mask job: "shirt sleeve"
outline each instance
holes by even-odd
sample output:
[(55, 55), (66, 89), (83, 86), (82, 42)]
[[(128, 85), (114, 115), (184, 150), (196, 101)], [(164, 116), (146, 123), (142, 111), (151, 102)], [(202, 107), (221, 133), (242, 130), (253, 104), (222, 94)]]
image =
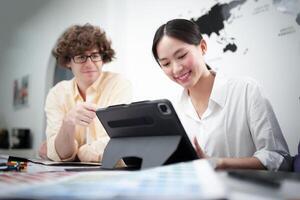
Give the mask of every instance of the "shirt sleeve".
[(280, 167), (284, 160), (284, 156), (289, 154), (288, 146), (285, 140), (278, 122), (272, 107), (270, 103), (263, 93), (260, 86), (258, 84), (254, 84), (248, 87), (248, 97), (249, 103), (248, 116), (251, 135), (252, 133), (253, 140), (257, 150), (254, 154), (254, 157), (258, 158), (267, 169), (270, 170), (277, 171)]
[(109, 101), (110, 105), (123, 104), (130, 103), (132, 100), (132, 86), (130, 82), (126, 79), (120, 76), (115, 80), (114, 85), (112, 88), (110, 95)]
[(77, 153), (78, 145), (77, 141), (75, 141), (75, 145), (76, 149), (71, 157), (63, 160), (60, 158), (56, 150), (55, 145), (55, 140), (57, 135), (61, 128), (64, 116), (65, 115), (64, 110), (59, 98), (58, 99), (58, 95), (55, 90), (50, 90), (46, 99), (45, 108), (46, 115), (47, 121), (46, 133), (47, 139), (47, 157), (52, 160), (55, 161), (69, 161), (74, 160)]

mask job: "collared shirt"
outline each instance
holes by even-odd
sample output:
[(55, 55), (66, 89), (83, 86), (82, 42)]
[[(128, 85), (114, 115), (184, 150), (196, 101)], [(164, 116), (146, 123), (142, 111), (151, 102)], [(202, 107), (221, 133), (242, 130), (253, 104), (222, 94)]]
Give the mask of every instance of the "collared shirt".
[(284, 158), (283, 155), (289, 155), (288, 147), (284, 138), (273, 110), (269, 102), (263, 93), (261, 88), (257, 82), (249, 78), (227, 78), (221, 75), (216, 74), (211, 94), (209, 99), (208, 106), (200, 120), (196, 111), (186, 90), (184, 90), (179, 103), (179, 116), (190, 139), (196, 136), (204, 152), (211, 157), (233, 157), (237, 158), (254, 156), (260, 160), (264, 166), (271, 170), (278, 170)]
[[(58, 161), (61, 160), (55, 149), (55, 139), (60, 130), (65, 115), (77, 104), (84, 101), (79, 92), (75, 78), (68, 81), (61, 81), (50, 90), (46, 99), (45, 108), (47, 120), (47, 126), (46, 130), (47, 140), (47, 156), (52, 160)], [(110, 72), (102, 72), (99, 78), (87, 89), (86, 96), (86, 101), (98, 105), (99, 108), (117, 104), (130, 103), (132, 94), (130, 82), (122, 77), (123, 76)], [(98, 118), (96, 117), (93, 122), (89, 126), (89, 133), (92, 144), (98, 151), (102, 152), (109, 139), (108, 136)], [(77, 146), (77, 151), (80, 146), (86, 143), (86, 127), (76, 126), (75, 129), (75, 143)], [(66, 159), (68, 160), (73, 160), (78, 152), (74, 152), (71, 158)]]

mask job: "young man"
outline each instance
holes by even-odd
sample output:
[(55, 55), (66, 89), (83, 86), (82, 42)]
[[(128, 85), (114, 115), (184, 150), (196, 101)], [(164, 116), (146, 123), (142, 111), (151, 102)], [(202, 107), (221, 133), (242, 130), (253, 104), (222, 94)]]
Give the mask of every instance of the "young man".
[(112, 61), (115, 53), (111, 47), (111, 43), (106, 37), (105, 32), (98, 27), (87, 24), (82, 26), (77, 25), (69, 27), (66, 31), (59, 39), (53, 53), (60, 65), (69, 69), (73, 72), (74, 78), (69, 81), (63, 81), (54, 86), (49, 92), (46, 101), (45, 108), (47, 119), (47, 126), (46, 130), (47, 140), (47, 157), (52, 160), (57, 161), (69, 161), (77, 159), (81, 161), (98, 162), (101, 160), (104, 149), (108, 141), (108, 136), (95, 114), (96, 108), (105, 107), (116, 104), (129, 103), (131, 99), (131, 84), (119, 75), (111, 72), (102, 72), (103, 65)]

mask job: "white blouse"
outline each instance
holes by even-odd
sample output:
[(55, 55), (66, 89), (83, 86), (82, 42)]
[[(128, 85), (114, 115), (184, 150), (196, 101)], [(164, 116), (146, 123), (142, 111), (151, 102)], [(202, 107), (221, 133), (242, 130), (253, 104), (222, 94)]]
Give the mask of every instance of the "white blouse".
[(227, 78), (221, 75), (217, 74), (216, 75), (208, 106), (201, 119), (198, 116), (196, 111), (186, 90), (185, 89), (179, 102), (178, 113), (182, 123), (191, 141), (196, 136), (204, 152), (211, 157), (250, 157), (254, 156), (260, 160), (264, 166), (271, 170), (278, 170), (284, 158), (284, 155), (289, 155), (288, 147), (284, 138), (277, 120), (272, 108), (269, 102), (264, 95), (261, 88), (256, 81), (249, 78), (244, 79), (238, 78)]

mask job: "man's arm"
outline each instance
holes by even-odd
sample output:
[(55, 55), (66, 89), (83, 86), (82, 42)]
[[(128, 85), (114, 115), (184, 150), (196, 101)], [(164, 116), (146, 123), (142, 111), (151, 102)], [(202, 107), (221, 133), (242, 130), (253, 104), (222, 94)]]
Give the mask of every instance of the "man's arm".
[(55, 148), (60, 158), (63, 160), (71, 158), (77, 153), (78, 145), (75, 139), (75, 129), (76, 125), (83, 126), (88, 126), (93, 120), (96, 116), (95, 112), (96, 110), (96, 105), (88, 103), (80, 103), (70, 110), (64, 118), (63, 121), (62, 125), (59, 132), (56, 137), (55, 142)]
[(73, 157), (75, 157), (74, 154), (76, 154), (78, 146), (76, 143), (75, 138), (75, 126), (66, 116), (63, 120), (62, 126), (61, 126), (60, 130), (55, 139), (55, 148), (57, 153), (61, 160), (67, 160)]

